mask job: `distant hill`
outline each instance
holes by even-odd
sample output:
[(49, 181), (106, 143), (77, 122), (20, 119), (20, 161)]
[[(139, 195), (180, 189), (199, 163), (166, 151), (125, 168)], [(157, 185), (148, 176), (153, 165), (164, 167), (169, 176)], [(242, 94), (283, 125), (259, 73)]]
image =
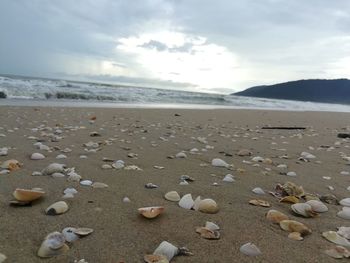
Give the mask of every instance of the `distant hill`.
[(336, 79), (332, 80), (320, 79), (311, 79), (309, 80), (303, 80), (293, 81), (271, 85), (257, 86), (249, 88), (243, 91), (232, 94), (230, 95), (235, 95), (253, 97), (280, 99), (303, 101), (333, 103), (350, 104), (350, 79)]

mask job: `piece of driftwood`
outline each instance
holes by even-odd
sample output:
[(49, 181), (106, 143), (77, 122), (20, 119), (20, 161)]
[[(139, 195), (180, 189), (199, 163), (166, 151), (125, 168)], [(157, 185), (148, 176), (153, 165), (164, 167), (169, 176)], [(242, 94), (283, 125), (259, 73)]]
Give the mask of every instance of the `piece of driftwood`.
[(265, 126), (261, 128), (264, 129), (273, 129), (288, 130), (302, 130), (306, 129), (306, 127), (302, 127), (288, 126)]
[(339, 138), (350, 138), (350, 133), (338, 133), (337, 136)]

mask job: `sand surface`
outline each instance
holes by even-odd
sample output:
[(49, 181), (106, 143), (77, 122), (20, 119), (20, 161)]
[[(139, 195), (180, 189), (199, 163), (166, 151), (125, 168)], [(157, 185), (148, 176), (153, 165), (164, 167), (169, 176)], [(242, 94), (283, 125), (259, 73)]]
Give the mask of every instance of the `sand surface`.
[[(259, 186), (267, 192), (273, 190), (276, 184), (290, 181), (303, 186), (306, 192), (314, 194), (335, 194), (339, 199), (349, 197), (350, 176), (341, 175), (340, 171), (350, 171), (350, 167), (340, 154), (349, 155), (350, 141), (337, 138), (337, 132), (345, 132), (350, 123), (350, 114), (319, 112), (293, 112), (242, 110), (117, 109), (0, 107), (0, 147), (9, 147), (8, 156), (0, 156), (0, 162), (10, 159), (16, 159), (24, 164), (19, 170), (0, 176), (0, 252), (8, 257), (8, 262), (73, 262), (82, 258), (90, 263), (143, 262), (143, 255), (152, 253), (161, 242), (165, 240), (177, 246), (186, 246), (194, 255), (190, 257), (177, 256), (170, 262), (331, 262), (335, 260), (324, 254), (324, 250), (334, 245), (322, 237), (321, 232), (329, 230), (336, 231), (337, 227), (350, 225), (349, 221), (335, 216), (342, 206), (327, 204), (329, 211), (314, 218), (297, 217), (290, 209), (290, 204), (282, 203), (269, 194), (258, 196), (250, 190)], [(44, 260), (35, 255), (47, 233), (60, 230), (69, 226), (94, 228), (92, 234), (73, 243), (67, 254)], [(313, 232), (302, 241), (296, 241), (286, 238), (289, 234), (265, 219), (265, 213), (272, 208), (287, 214), (290, 218), (306, 224)], [(198, 211), (182, 209), (177, 203), (164, 200), (164, 193), (175, 189), (181, 196), (190, 192), (193, 197), (213, 198), (221, 208), (217, 214), (206, 214)], [(68, 182), (66, 178), (53, 178), (49, 176), (32, 176), (33, 171), (40, 171), (52, 162), (64, 163), (69, 167), (74, 167), (81, 178), (108, 184), (109, 188), (97, 189), (80, 185), (76, 182)], [(45, 189), (46, 195), (29, 207), (14, 207), (9, 205), (14, 189), (38, 187)], [(65, 214), (54, 216), (46, 215), (44, 211), (51, 204), (62, 199), (63, 191), (67, 187), (74, 187), (79, 191), (73, 199), (66, 200), (70, 208)], [(195, 227), (204, 225), (206, 221), (216, 222), (221, 228), (220, 240), (205, 240), (195, 232)], [(136, 164), (142, 171), (102, 169), (103, 157), (125, 161), (126, 165)], [(147, 219), (138, 214), (137, 207), (160, 205), (166, 207), (164, 213), (155, 219)], [(252, 241), (263, 253), (253, 259), (239, 252), (240, 246)], [(260, 128), (265, 125), (305, 126), (307, 130), (264, 130)], [(85, 152), (83, 144), (90, 141), (101, 142), (108, 142), (101, 145), (101, 150), (95, 153)], [(211, 167), (212, 158), (220, 158), (233, 165), (234, 169)], [(271, 208), (248, 205), (248, 200), (258, 198), (271, 202)], [(33, 144), (38, 141), (27, 138), (34, 135), (45, 145), (52, 147), (52, 152), (38, 150)], [(286, 171), (296, 171), (297, 177), (281, 176), (277, 164), (288, 164)], [(272, 159), (273, 164), (255, 163), (243, 163), (255, 156)], [(302, 151), (313, 153), (317, 157), (309, 162), (297, 162)], [(57, 128), (63, 131), (61, 140), (52, 143), (46, 134), (53, 133)], [(188, 185), (179, 185), (181, 175), (188, 175), (196, 179)], [(242, 148), (251, 150), (253, 155), (249, 157), (240, 157), (235, 154)], [(40, 151), (47, 157), (43, 160), (30, 160), (30, 154)], [(236, 181), (232, 183), (222, 183), (222, 178), (229, 173), (235, 176)], [(59, 160), (55, 158), (64, 148), (70, 148), (72, 152), (64, 153), (68, 158)], [(183, 150), (188, 158), (180, 159), (168, 159)], [(147, 189), (143, 186), (152, 182), (160, 187), (155, 189)], [(100, 133), (102, 137), (89, 137), (92, 131)], [(188, 152), (195, 147), (200, 151), (196, 155)], [(130, 153), (137, 153), (137, 159), (126, 157)], [(205, 137), (207, 143), (198, 142), (197, 137)], [(126, 196), (130, 198), (131, 203), (125, 203), (121, 200)], [(92, 116), (97, 116), (94, 123), (89, 122)], [(88, 159), (79, 159), (80, 155), (86, 155)], [(280, 158), (288, 153), (289, 159)], [(329, 185), (334, 187), (333, 191), (327, 189)], [(162, 170), (153, 167), (164, 166)], [(332, 178), (325, 181), (324, 176)], [(236, 169), (245, 169), (241, 173)]]

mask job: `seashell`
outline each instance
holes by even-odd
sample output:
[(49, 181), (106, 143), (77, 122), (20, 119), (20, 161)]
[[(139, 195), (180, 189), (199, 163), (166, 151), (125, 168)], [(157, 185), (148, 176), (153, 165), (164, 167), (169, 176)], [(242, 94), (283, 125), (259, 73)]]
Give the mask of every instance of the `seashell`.
[(345, 219), (350, 220), (350, 209), (346, 209), (349, 207), (343, 207), (342, 210), (337, 213), (337, 216), (343, 219)]
[(72, 227), (67, 227), (62, 230), (62, 234), (63, 234), (66, 241), (70, 243), (71, 243), (79, 239), (79, 238), (80, 237), (73, 232), (77, 229)]
[(45, 211), (47, 215), (57, 215), (65, 213), (69, 208), (67, 203), (63, 201), (58, 201), (60, 202), (57, 202), (48, 207)]
[(166, 200), (176, 202), (180, 201), (180, 199), (181, 199), (179, 194), (175, 191), (171, 191), (167, 193), (166, 193), (164, 197)]
[(78, 191), (74, 188), (67, 188), (62, 192), (65, 194), (73, 194), (73, 195), (78, 193)]
[(153, 253), (154, 255), (158, 255), (165, 256), (168, 261), (170, 262), (172, 258), (179, 254), (179, 249), (170, 243), (166, 241), (163, 241), (156, 249)]
[(310, 153), (306, 152), (302, 152), (300, 156), (308, 160), (311, 159), (315, 159), (316, 157), (316, 156)]
[(321, 202), (322, 201), (314, 200), (310, 200), (306, 202), (306, 203), (310, 205), (313, 211), (320, 213), (326, 212), (328, 211), (328, 207)]
[(204, 199), (200, 201), (199, 204), (198, 210), (204, 213), (206, 213), (213, 214), (218, 212), (219, 208), (216, 202), (212, 199)]
[(253, 157), (252, 160), (254, 162), (263, 162), (264, 158), (263, 158), (259, 156), (255, 156), (257, 157)]
[(211, 163), (213, 165), (211, 166), (218, 167), (226, 167), (224, 168), (230, 167), (228, 166), (230, 165), (223, 160), (218, 158), (214, 158), (216, 159), (213, 159)]
[(350, 239), (350, 227), (345, 227), (341, 226), (343, 227), (339, 227), (337, 233), (343, 237), (347, 239)]
[(291, 203), (294, 204), (299, 203), (299, 199), (295, 196), (287, 196), (282, 198), (278, 201), (281, 202)]
[(249, 242), (245, 244), (240, 247), (240, 252), (248, 256), (257, 256), (262, 254), (262, 253), (258, 247), (254, 244)]
[(292, 171), (288, 172), (285, 174), (288, 176), (294, 177), (297, 176), (296, 172)]
[(169, 262), (165, 256), (161, 255), (145, 255), (144, 257), (144, 261), (147, 263), (169, 263)]
[(104, 164), (100, 167), (103, 169), (112, 169), (113, 168), (112, 165), (108, 164)]
[(128, 197), (124, 197), (122, 201), (125, 203), (128, 203), (132, 201), (128, 198)]
[(274, 223), (279, 223), (284, 220), (288, 220), (288, 216), (276, 210), (269, 210), (266, 215), (266, 218), (270, 221)]
[(33, 153), (30, 158), (32, 160), (40, 160), (45, 159), (45, 156), (43, 154), (39, 153)]
[(4, 161), (1, 165), (0, 168), (7, 169), (10, 171), (14, 171), (20, 169), (20, 167), (23, 165), (16, 160), (14, 159), (10, 159), (12, 160), (8, 160)]
[(94, 182), (92, 185), (93, 188), (106, 188), (109, 186), (107, 184), (99, 182)]
[(0, 253), (0, 263), (6, 262), (5, 261), (7, 258), (4, 254)]
[(193, 198), (192, 200), (192, 196), (191, 194), (187, 194), (185, 195), (180, 199), (179, 203), (178, 203), (180, 207), (187, 209), (191, 209), (193, 207), (194, 203)]
[(158, 188), (158, 186), (152, 183), (147, 183), (145, 186), (145, 188), (150, 189)]
[(288, 236), (288, 238), (294, 240), (299, 241), (303, 240), (303, 236), (302, 238), (301, 233), (297, 232), (291, 232)]
[(322, 236), (329, 241), (334, 243), (338, 245), (345, 246), (350, 246), (350, 242), (345, 238), (341, 236), (334, 231), (327, 231), (322, 233)]
[(75, 230), (73, 232), (77, 235), (82, 236), (86, 236), (92, 233), (93, 231), (93, 229), (89, 228), (75, 228)]
[(139, 208), (138, 210), (141, 215), (147, 218), (154, 218), (163, 213), (164, 209), (164, 207), (160, 206), (155, 206), (153, 207), (147, 207)]
[(220, 227), (216, 224), (212, 222), (207, 221), (205, 225), (205, 229), (206, 228), (210, 230), (215, 231), (220, 230)]
[(340, 259), (344, 257), (347, 258), (349, 258), (350, 256), (350, 251), (345, 248), (346, 247), (340, 246), (335, 246), (335, 247), (324, 251), (324, 253), (331, 257), (336, 259)]
[(50, 175), (55, 178), (61, 178), (65, 177), (65, 174), (61, 173), (58, 173), (56, 172)]
[(86, 186), (90, 186), (94, 183), (90, 180), (82, 180), (81, 182), (80, 180), (80, 185)]
[(178, 158), (187, 158), (187, 156), (184, 152), (180, 152), (176, 154), (175, 157)]
[(182, 175), (181, 177), (180, 175), (180, 180), (183, 181), (185, 181), (183, 180), (191, 182), (195, 181), (194, 178), (191, 177), (187, 175)]
[(314, 217), (318, 215), (315, 211), (313, 211), (311, 206), (309, 204), (305, 203), (299, 203), (291, 205), (291, 208), (296, 214), (301, 215), (304, 217)]
[(259, 187), (257, 187), (253, 189), (252, 192), (254, 192), (256, 194), (260, 195), (264, 195), (265, 194), (264, 190)]
[(67, 157), (67, 156), (63, 154), (60, 154), (56, 156), (56, 159), (66, 159)]
[(319, 197), (315, 196), (317, 195), (309, 194), (308, 193), (304, 195), (303, 198), (304, 199), (307, 201), (314, 200), (320, 201)]
[(126, 170), (141, 171), (142, 171), (142, 169), (135, 165), (127, 165), (129, 166), (125, 166), (124, 169)]
[(268, 207), (270, 207), (270, 205), (267, 201), (259, 199), (252, 199), (254, 200), (250, 200), (249, 203), (250, 204), (257, 206)]
[(68, 251), (69, 247), (65, 244), (65, 239), (63, 234), (58, 232), (53, 232), (48, 235), (42, 243), (37, 253), (38, 257), (46, 258), (55, 256), (60, 255)]
[(4, 147), (2, 148), (0, 148), (0, 156), (7, 156), (8, 154), (8, 148)]
[(267, 158), (266, 157), (263, 161), (264, 164), (272, 164), (273, 162), (271, 159)]
[(182, 181), (178, 184), (181, 185), (188, 185), (190, 184), (186, 181)]
[(13, 193), (13, 195), (17, 201), (26, 202), (31, 202), (41, 197), (46, 193), (41, 189), (30, 189), (32, 190), (27, 189), (23, 189), (17, 188)]
[(222, 181), (227, 182), (234, 182), (235, 180), (233, 175), (229, 174), (225, 175), (225, 176)]
[(193, 209), (196, 211), (198, 211), (199, 207), (199, 205), (201, 201), (202, 200), (200, 196), (198, 196), (194, 201)]
[(216, 230), (211, 230), (205, 227), (197, 227), (196, 230), (196, 232), (200, 234), (201, 236), (202, 237), (206, 239), (219, 239), (220, 237), (220, 232)]
[(252, 154), (252, 152), (247, 149), (242, 149), (238, 151), (237, 155), (240, 156), (251, 156)]
[(66, 166), (63, 164), (55, 163), (53, 163), (51, 164), (44, 169), (43, 168), (42, 174), (45, 175), (50, 175), (54, 173), (63, 173)]
[(124, 161), (120, 160), (118, 160), (112, 164), (112, 167), (116, 169), (120, 169), (124, 168), (125, 164)]
[(297, 221), (291, 220), (283, 220), (279, 222), (281, 228), (286, 231), (291, 232), (298, 232), (303, 236), (310, 234), (311, 234), (311, 230), (303, 224)]
[(70, 173), (67, 179), (67, 181), (72, 182), (78, 182), (80, 181), (82, 177), (78, 174), (74, 172), (72, 173)]
[(341, 200), (339, 202), (340, 205), (350, 207), (350, 198), (345, 198)]

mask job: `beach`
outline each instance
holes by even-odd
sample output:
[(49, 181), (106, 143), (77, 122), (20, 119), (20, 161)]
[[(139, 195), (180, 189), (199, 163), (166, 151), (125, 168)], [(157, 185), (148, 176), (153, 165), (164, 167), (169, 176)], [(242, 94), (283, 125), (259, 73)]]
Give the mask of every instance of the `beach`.
[[(0, 157), (0, 164), (13, 158), (23, 164), (19, 169), (0, 176), (0, 252), (7, 256), (7, 262), (73, 262), (84, 258), (88, 262), (143, 262), (144, 255), (152, 253), (162, 241), (167, 241), (176, 246), (186, 247), (192, 252), (192, 256), (176, 256), (170, 262), (329, 262), (336, 261), (323, 252), (335, 245), (321, 236), (324, 231), (337, 231), (337, 227), (349, 225), (349, 221), (336, 216), (343, 206), (327, 203), (328, 211), (313, 218), (305, 218), (297, 215), (291, 211), (291, 204), (281, 202), (269, 193), (279, 183), (292, 182), (304, 188), (305, 192), (318, 196), (332, 193), (340, 200), (349, 196), (350, 175), (342, 175), (341, 171), (350, 171), (350, 167), (345, 157), (350, 154), (350, 140), (337, 138), (337, 133), (350, 133), (350, 113), (224, 109), (169, 109), (26, 107), (1, 106), (0, 111), (0, 148), (8, 147), (8, 154)], [(66, 227), (87, 227), (93, 229), (93, 233), (70, 244), (70, 249), (62, 255), (42, 260), (36, 254), (45, 236), (54, 231), (61, 231)], [(301, 241), (288, 239), (288, 233), (266, 219), (265, 214), (272, 208), (308, 226), (313, 232)], [(216, 214), (209, 214), (182, 208), (177, 203), (166, 200), (163, 196), (170, 191), (177, 191), (180, 195), (191, 194), (194, 200), (197, 196), (214, 199), (220, 209)], [(57, 178), (45, 175), (33, 176), (33, 172), (41, 171), (51, 163), (61, 163), (72, 168), (84, 179), (107, 184), (107, 188), (95, 188), (68, 181), (67, 177)], [(37, 187), (42, 188), (45, 193), (40, 199), (25, 207), (10, 206), (9, 201), (14, 199), (12, 193), (17, 188), (31, 189)], [(204, 226), (207, 220), (220, 226), (220, 240), (205, 240), (195, 231), (196, 227)], [(55, 202), (65, 200), (69, 207), (68, 211), (60, 215), (52, 216), (45, 214), (45, 209)], [(164, 206), (164, 213), (153, 219), (145, 218), (137, 212), (139, 207)], [(240, 247), (247, 242), (253, 242), (262, 252), (253, 258), (240, 252)], [(123, 160), (126, 166), (134, 165), (140, 169), (102, 169), (103, 164), (110, 164), (118, 160)], [(62, 199), (63, 191), (68, 187), (74, 187), (78, 192), (73, 198)], [(270, 203), (270, 207), (253, 206), (248, 203), (251, 199), (263, 199)], [(216, 158), (224, 160), (230, 167), (214, 167), (211, 161)], [(179, 185), (181, 175), (187, 175), (195, 179), (186, 185)], [(274, 126), (283, 127), (305, 127), (299, 130), (261, 129)], [(316, 157), (309, 160), (300, 160), (301, 152), (308, 152)], [(46, 159), (30, 160), (31, 153), (42, 153)], [(91, 141), (99, 143), (95, 151), (83, 145)], [(248, 149), (252, 156), (237, 156), (240, 149)], [(231, 183), (221, 181), (228, 174), (233, 174), (235, 181)], [(40, 150), (34, 145), (38, 141), (47, 146), (48, 150)], [(257, 187), (262, 188), (266, 194), (258, 195), (251, 191)], [(144, 186), (151, 182), (159, 187), (150, 189)], [(56, 159), (59, 154), (67, 155), (67, 159)], [(255, 161), (251, 159), (258, 156), (267, 161)], [(185, 158), (175, 157), (180, 152), (185, 153)], [(297, 176), (286, 176), (289, 171), (295, 172)], [(281, 164), (287, 165), (286, 169), (277, 168)], [(123, 197), (128, 197), (131, 202), (123, 202)]]

